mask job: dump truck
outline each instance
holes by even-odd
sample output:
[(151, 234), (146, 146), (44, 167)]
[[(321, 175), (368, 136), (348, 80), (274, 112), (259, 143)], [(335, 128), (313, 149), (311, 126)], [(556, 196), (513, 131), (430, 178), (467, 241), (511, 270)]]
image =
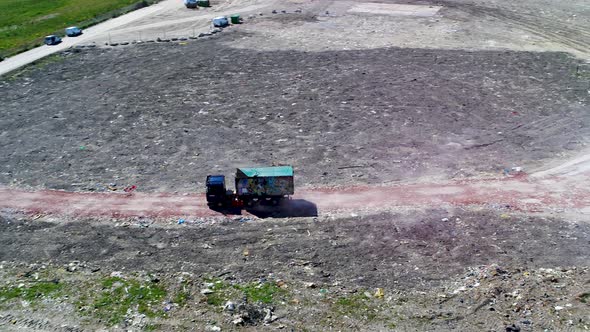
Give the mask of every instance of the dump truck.
[(235, 176), (235, 190), (226, 188), (224, 175), (208, 175), (206, 181), (206, 194), (207, 202), (210, 207), (221, 207), (225, 206), (240, 207), (251, 207), (257, 204), (263, 204), (278, 205), (282, 200), (287, 199), (294, 194), (294, 175), (292, 166), (274, 166), (271, 167), (237, 168)]

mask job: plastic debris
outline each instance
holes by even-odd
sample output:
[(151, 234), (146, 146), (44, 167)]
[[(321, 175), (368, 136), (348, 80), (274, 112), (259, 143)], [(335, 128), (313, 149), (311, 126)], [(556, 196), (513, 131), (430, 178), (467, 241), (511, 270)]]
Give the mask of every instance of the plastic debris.
[(178, 220), (178, 224), (184, 224), (185, 222), (185, 220), (181, 218), (181, 219)]
[(381, 288), (377, 288), (375, 293), (374, 296), (375, 298), (379, 298), (380, 299), (384, 297), (384, 290)]
[(130, 185), (132, 186), (125, 187), (123, 190), (128, 193), (132, 192), (133, 191), (137, 188), (135, 185)]
[(234, 311), (236, 307), (234, 303), (230, 301), (227, 301), (224, 306), (224, 310), (229, 311)]

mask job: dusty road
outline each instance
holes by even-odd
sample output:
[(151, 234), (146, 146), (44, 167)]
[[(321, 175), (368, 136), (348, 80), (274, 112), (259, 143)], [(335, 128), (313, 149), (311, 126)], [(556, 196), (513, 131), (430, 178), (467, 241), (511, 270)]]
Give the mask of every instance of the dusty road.
[[(478, 206), (529, 212), (561, 212), (565, 210), (590, 215), (590, 190), (589, 171), (573, 177), (529, 177), (525, 175), (510, 176), (502, 179), (472, 180), (456, 181), (444, 183), (424, 183), (394, 186), (358, 187), (331, 189), (299, 189), (293, 199), (286, 201), (278, 208), (269, 207), (251, 210), (251, 213), (267, 216), (290, 217), (302, 217), (340, 211), (369, 211), (373, 213), (403, 207), (420, 207), (439, 208), (463, 206)], [(208, 208), (203, 195), (188, 194), (108, 193), (81, 193), (45, 190), (30, 192), (16, 189), (0, 188), (0, 208), (10, 208), (34, 214), (51, 214), (75, 217), (183, 217), (203, 217), (221, 215)]]

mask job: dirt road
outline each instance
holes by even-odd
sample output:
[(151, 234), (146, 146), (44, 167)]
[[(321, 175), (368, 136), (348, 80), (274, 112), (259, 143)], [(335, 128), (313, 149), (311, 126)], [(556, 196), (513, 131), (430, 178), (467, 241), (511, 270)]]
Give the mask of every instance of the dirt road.
[[(539, 178), (532, 179), (523, 174), (496, 179), (453, 181), (445, 183), (424, 183), (394, 186), (360, 187), (351, 187), (339, 189), (299, 189), (292, 200), (286, 201), (277, 209), (264, 208), (260, 211), (256, 209), (250, 212), (257, 214), (267, 212), (269, 216), (313, 216), (318, 214), (345, 211), (367, 210), (373, 212), (402, 207), (425, 207), (438, 208), (473, 205), (531, 212), (550, 212), (567, 210), (590, 214), (590, 192), (587, 172), (574, 178), (561, 177)], [(162, 217), (179, 216), (202, 217), (220, 215), (208, 208), (202, 194), (192, 194), (104, 193), (82, 193), (46, 190), (30, 192), (16, 189), (0, 188), (0, 208), (11, 208), (35, 214), (53, 214), (77, 217), (85, 216), (132, 217)]]

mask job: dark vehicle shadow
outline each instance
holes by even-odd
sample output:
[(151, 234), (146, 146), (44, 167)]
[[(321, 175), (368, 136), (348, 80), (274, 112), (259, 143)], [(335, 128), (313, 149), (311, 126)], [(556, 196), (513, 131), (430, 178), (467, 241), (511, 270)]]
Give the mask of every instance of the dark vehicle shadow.
[(276, 218), (299, 217), (315, 217), (318, 215), (317, 211), (317, 207), (314, 203), (301, 199), (288, 199), (290, 200), (285, 200), (276, 206), (268, 205), (259, 205), (246, 209), (247, 212), (259, 218), (267, 218), (271, 217)]

